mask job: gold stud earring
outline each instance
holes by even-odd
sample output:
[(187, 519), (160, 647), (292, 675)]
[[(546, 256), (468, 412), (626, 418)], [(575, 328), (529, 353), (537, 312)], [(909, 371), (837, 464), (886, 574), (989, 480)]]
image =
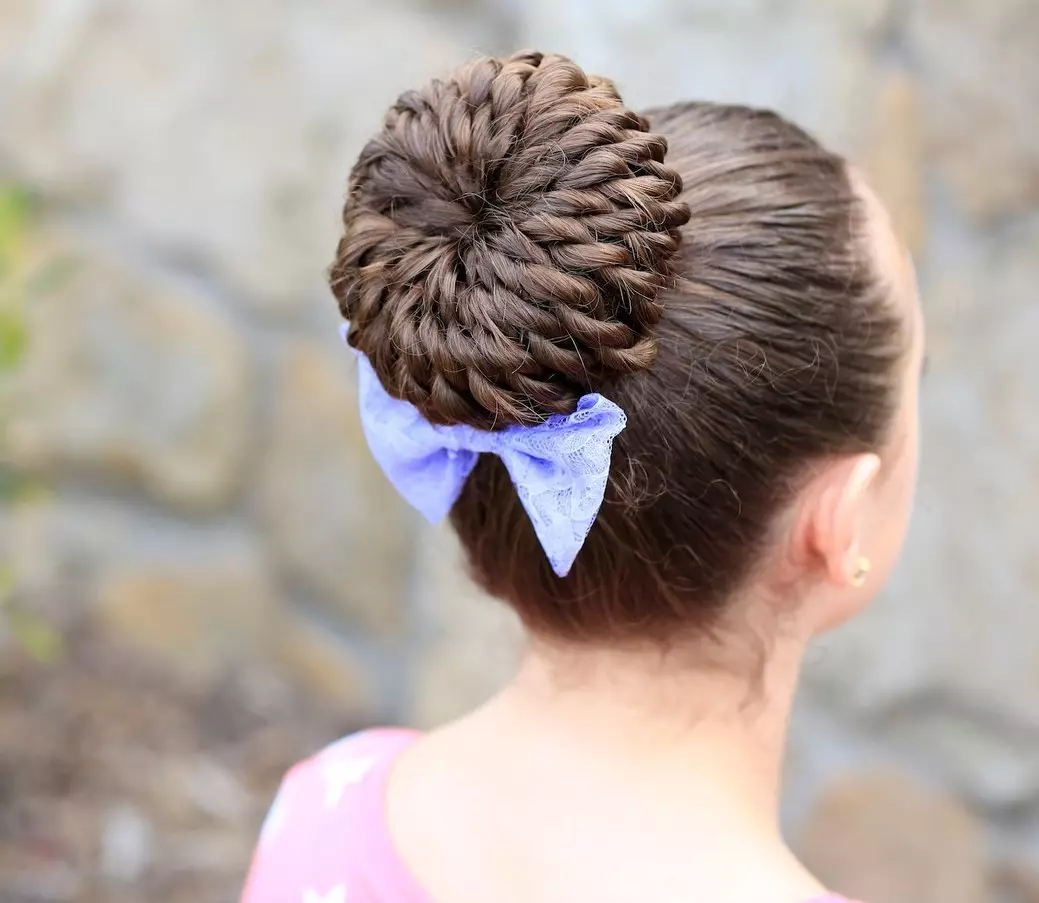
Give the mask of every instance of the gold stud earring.
[(862, 586), (865, 582), (867, 576), (871, 569), (871, 563), (869, 559), (865, 557), (860, 557), (856, 563), (856, 567), (851, 579), (852, 585), (858, 587)]

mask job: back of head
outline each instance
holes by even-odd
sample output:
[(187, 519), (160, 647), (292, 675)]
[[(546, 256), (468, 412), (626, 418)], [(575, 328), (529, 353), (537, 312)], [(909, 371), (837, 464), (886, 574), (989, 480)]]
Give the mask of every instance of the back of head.
[(843, 161), (773, 112), (693, 102), (641, 115), (626, 109), (611, 82), (586, 75), (566, 58), (524, 52), (505, 60), (483, 59), (398, 100), (352, 170), (340, 249), (330, 277), (354, 347), (366, 354), (386, 391), (415, 405), (428, 421), (492, 430), (572, 412), (583, 393), (600, 391), (626, 411), (629, 425), (616, 441), (605, 503), (571, 572), (565, 579), (554, 576), (500, 460), (482, 456), (451, 513), (478, 582), (512, 604), (535, 632), (567, 639), (660, 639), (710, 626), (759, 561), (777, 515), (814, 459), (877, 448), (891, 425), (897, 396), (897, 365), (904, 352), (902, 319), (892, 307), (865, 238), (865, 208)]

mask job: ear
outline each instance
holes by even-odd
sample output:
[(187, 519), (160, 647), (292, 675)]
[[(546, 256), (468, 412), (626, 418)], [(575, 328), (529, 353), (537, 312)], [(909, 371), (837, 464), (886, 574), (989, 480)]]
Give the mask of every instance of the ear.
[(831, 585), (843, 588), (860, 585), (869, 567), (869, 553), (866, 529), (870, 492), (881, 466), (880, 458), (872, 453), (848, 457), (834, 463), (817, 476), (818, 484), (809, 504), (807, 540), (810, 554), (821, 567)]

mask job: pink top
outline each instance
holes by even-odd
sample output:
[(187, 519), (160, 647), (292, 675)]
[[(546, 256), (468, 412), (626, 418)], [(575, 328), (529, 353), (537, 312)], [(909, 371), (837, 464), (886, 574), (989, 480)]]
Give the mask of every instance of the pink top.
[[(384, 815), (384, 794), (393, 760), (418, 736), (411, 731), (382, 729), (363, 732), (336, 742), (311, 759), (296, 766), (288, 773), (265, 820), (241, 903), (432, 903), (429, 897), (396, 856)], [(814, 903), (844, 903), (836, 897)]]

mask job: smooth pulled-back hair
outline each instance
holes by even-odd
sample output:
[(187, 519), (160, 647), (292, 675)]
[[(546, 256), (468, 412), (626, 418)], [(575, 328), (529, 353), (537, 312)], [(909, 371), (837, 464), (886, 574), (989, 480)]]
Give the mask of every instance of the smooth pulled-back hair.
[(526, 51), (506, 59), (480, 59), (447, 78), (401, 96), (353, 167), (331, 284), (354, 346), (368, 357), (387, 391), (415, 405), (430, 422), (496, 429), (572, 412), (582, 394), (600, 391), (627, 412), (628, 427), (616, 440), (605, 502), (569, 577), (554, 576), (500, 460), (483, 455), (450, 515), (478, 583), (514, 606), (530, 630), (559, 639), (598, 641), (658, 640), (710, 628), (760, 560), (776, 517), (814, 460), (881, 447), (894, 419), (906, 330), (874, 261), (864, 200), (853, 185), (846, 162), (774, 112), (711, 103), (685, 103), (640, 114), (626, 109), (615, 87), (562, 57)]

